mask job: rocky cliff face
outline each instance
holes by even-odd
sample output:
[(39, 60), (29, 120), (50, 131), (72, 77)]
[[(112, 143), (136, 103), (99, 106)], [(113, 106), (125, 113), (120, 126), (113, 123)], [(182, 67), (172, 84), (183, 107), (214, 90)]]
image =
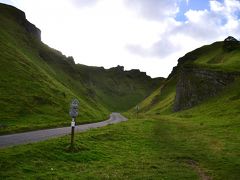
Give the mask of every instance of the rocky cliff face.
[(26, 16), (24, 12), (12, 6), (0, 3), (0, 11), (2, 15), (8, 16), (9, 19), (12, 19), (22, 26), (23, 26), (26, 31), (31, 35), (36, 38), (36, 39), (41, 40), (41, 33), (40, 29), (39, 29), (33, 24), (29, 22), (26, 18)]
[[(235, 77), (240, 75), (240, 71), (231, 71), (227, 72), (223, 70), (215, 70), (207, 66), (212, 63), (212, 59), (216, 59), (220, 56), (223, 60), (223, 57), (229, 55), (231, 52), (231, 57), (233, 56), (233, 52), (237, 53), (240, 49), (240, 44), (238, 40), (233, 37), (229, 36), (222, 42), (216, 42), (208, 46), (204, 46), (186, 54), (186, 55), (178, 59), (178, 66), (174, 67), (172, 72), (168, 78), (177, 77), (178, 81), (176, 87), (176, 94), (174, 102), (173, 111), (178, 111), (190, 108), (194, 106), (211, 97), (215, 96), (223, 90), (227, 86), (234, 81)], [(213, 57), (209, 56), (209, 59), (205, 65), (206, 66), (199, 66), (199, 63), (194, 63), (206, 55), (206, 53), (210, 53), (216, 50), (220, 52)], [(225, 60), (226, 64), (229, 61)], [(218, 62), (216, 63), (225, 63), (223, 62)]]
[(33, 24), (29, 22), (26, 18), (25, 13), (21, 11), (20, 14), (21, 12), (21, 16), (19, 16), (18, 21), (18, 23), (24, 27), (29, 34), (31, 34), (31, 35), (39, 40), (41, 40), (41, 33), (40, 29), (39, 29)]
[(35, 25), (31, 23), (30, 23), (26, 18), (24, 22), (23, 20), (23, 26), (25, 27), (26, 31), (30, 33), (30, 34), (36, 38), (41, 41), (41, 33), (40, 29), (38, 29)]
[(228, 85), (233, 82), (237, 74), (231, 73), (226, 73), (218, 71), (213, 71), (204, 69), (189, 67), (182, 67), (180, 71), (179, 72), (179, 78), (176, 89), (176, 95), (173, 109), (175, 112), (193, 107), (193, 106), (198, 104), (204, 100), (205, 100), (216, 95), (220, 92)]

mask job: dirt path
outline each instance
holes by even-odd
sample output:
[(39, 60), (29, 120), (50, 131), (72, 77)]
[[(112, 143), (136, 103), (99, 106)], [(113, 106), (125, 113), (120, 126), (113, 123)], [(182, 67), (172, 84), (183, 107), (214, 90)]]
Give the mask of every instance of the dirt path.
[(207, 175), (203, 169), (197, 164), (198, 163), (193, 160), (187, 160), (186, 162), (190, 167), (196, 171), (199, 176), (201, 180), (211, 180), (211, 177)]
[[(26, 144), (28, 143), (42, 141), (50, 138), (63, 136), (71, 133), (71, 127), (62, 127), (64, 128), (59, 128), (42, 130), (13, 134), (0, 136), (0, 148), (1, 148), (22, 144)], [(75, 127), (75, 132), (81, 132), (89, 130), (89, 129), (102, 127), (111, 124), (118, 123), (124, 121), (128, 120), (127, 119), (119, 113), (112, 113), (109, 119), (105, 121), (95, 123), (80, 125)]]

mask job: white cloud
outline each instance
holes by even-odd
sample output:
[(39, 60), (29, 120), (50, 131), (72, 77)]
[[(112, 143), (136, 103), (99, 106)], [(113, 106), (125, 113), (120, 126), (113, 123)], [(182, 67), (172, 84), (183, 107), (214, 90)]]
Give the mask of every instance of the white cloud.
[(236, 0), (226, 0), (222, 3), (218, 1), (210, 1), (210, 10), (190, 10), (185, 13), (186, 21), (182, 22), (176, 21), (175, 17), (179, 10), (178, 3), (183, 0), (170, 0), (166, 1), (156, 0), (79, 0), (53, 0), (49, 1), (45, 0), (38, 1), (26, 0), (13, 0), (13, 4), (24, 11), (28, 19), (42, 30), (42, 40), (48, 45), (63, 52), (64, 54), (73, 56), (76, 62), (88, 65), (104, 66), (107, 68), (118, 65), (124, 65), (126, 69), (138, 68), (146, 72), (153, 77), (160, 76), (167, 76), (171, 71), (173, 66), (177, 64), (177, 59), (189, 51), (208, 43), (218, 40), (222, 40), (229, 35), (239, 38), (240, 26), (239, 16), (240, 8), (240, 2)]
[(86, 7), (93, 6), (100, 0), (70, 0), (71, 3), (73, 3), (73, 5), (78, 7), (81, 8)]
[[(174, 18), (164, 17), (167, 22), (167, 29), (159, 35), (157, 42), (153, 42), (151, 47), (144, 48), (136, 44), (128, 46), (128, 50), (132, 52), (141, 56), (154, 57), (158, 56), (161, 61), (169, 62), (171, 60), (176, 61), (181, 56), (190, 51), (195, 49), (200, 46), (211, 43), (215, 41), (220, 41), (230, 35), (231, 35), (239, 39), (240, 25), (239, 15), (240, 11), (240, 2), (236, 0), (226, 0), (222, 3), (215, 1), (210, 1), (210, 10), (188, 10), (185, 14), (186, 18), (186, 22), (176, 22)], [(171, 59), (174, 58), (175, 60)]]
[(179, 10), (177, 2), (180, 0), (124, 0), (127, 6), (128, 6), (138, 13), (142, 15), (145, 19), (146, 18), (157, 20), (162, 20), (167, 17), (173, 17), (177, 14)]
[(222, 3), (217, 1), (210, 1), (210, 7), (212, 11), (217, 12), (222, 12), (224, 9), (224, 7)]
[(167, 57), (177, 51), (181, 49), (181, 48), (176, 41), (176, 40), (170, 37), (164, 37), (158, 41), (154, 43), (153, 43), (151, 47), (145, 48), (140, 45), (132, 44), (130, 44), (126, 46), (127, 50), (128, 50), (133, 53), (145, 57), (154, 57), (163, 58)]

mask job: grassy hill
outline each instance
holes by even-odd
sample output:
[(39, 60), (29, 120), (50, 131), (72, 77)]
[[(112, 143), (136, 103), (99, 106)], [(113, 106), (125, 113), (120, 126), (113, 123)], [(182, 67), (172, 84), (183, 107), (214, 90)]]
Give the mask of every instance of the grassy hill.
[[(187, 89), (187, 91), (182, 98), (186, 101), (190, 101), (195, 99), (196, 103), (188, 107), (191, 107), (203, 103), (212, 97), (219, 95), (219, 101), (222, 97), (221, 94), (224, 89), (230, 88), (233, 83), (237, 84), (239, 83), (240, 67), (240, 43), (237, 41), (226, 41), (216, 42), (210, 45), (206, 45), (186, 54), (186, 55), (178, 59), (178, 65), (174, 67), (172, 72), (162, 85), (149, 96), (143, 102), (139, 103), (140, 107), (140, 113), (160, 115), (172, 114), (174, 110), (174, 104), (176, 100), (176, 93), (183, 89)], [(231, 94), (235, 99), (237, 104), (239, 105), (239, 98), (237, 98), (240, 91), (238, 87), (235, 87), (235, 94)], [(232, 109), (231, 105), (226, 101), (227, 109)], [(195, 96), (202, 96), (202, 99), (197, 99), (200, 97), (193, 97)], [(130, 112), (135, 113), (134, 107)], [(189, 97), (186, 96), (193, 96)]]
[(80, 102), (80, 109), (77, 124), (96, 121), (106, 119), (110, 111), (123, 111), (132, 107), (148, 95), (161, 83), (162, 79), (152, 79), (144, 73), (137, 70), (126, 71), (120, 66), (110, 69), (106, 69), (99, 67), (91, 67), (79, 64), (75, 64), (73, 57), (67, 57), (60, 52), (47, 46), (41, 42), (41, 31), (27, 20), (23, 12), (11, 6), (0, 4), (0, 66), (1, 75), (0, 80), (0, 133), (4, 133), (29, 130), (32, 129), (69, 125), (70, 119), (68, 115), (70, 100), (77, 97)]

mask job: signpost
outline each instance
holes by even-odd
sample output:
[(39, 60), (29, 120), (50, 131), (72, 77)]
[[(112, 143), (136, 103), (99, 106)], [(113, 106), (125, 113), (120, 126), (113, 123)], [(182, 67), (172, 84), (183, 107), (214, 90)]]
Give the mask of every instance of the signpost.
[(72, 117), (71, 128), (71, 148), (73, 148), (74, 142), (74, 134), (75, 124), (75, 120), (78, 115), (78, 111), (79, 101), (77, 99), (73, 99), (70, 105), (69, 115)]

